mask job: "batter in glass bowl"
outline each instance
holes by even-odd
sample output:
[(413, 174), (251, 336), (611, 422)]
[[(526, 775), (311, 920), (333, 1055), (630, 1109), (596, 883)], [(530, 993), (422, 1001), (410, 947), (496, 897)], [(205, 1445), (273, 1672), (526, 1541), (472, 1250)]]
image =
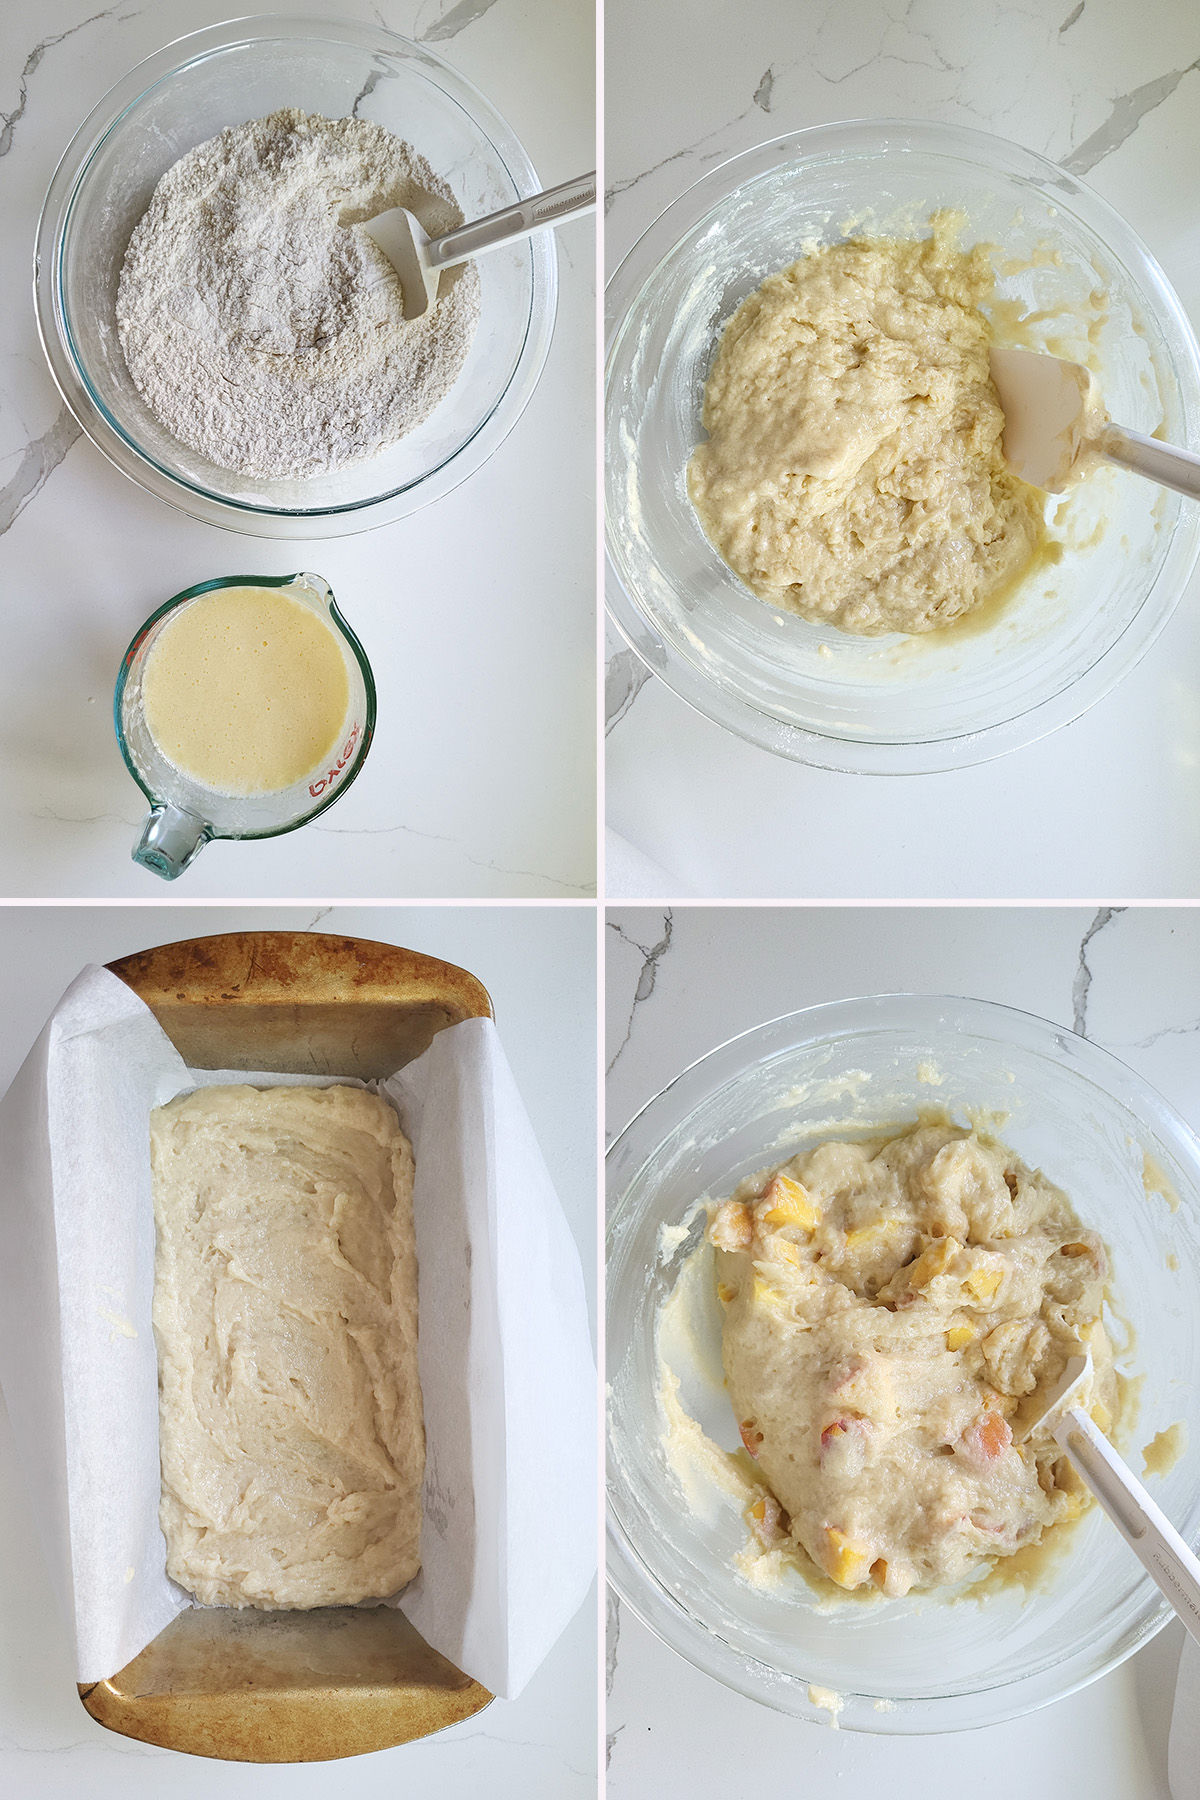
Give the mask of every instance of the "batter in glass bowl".
[(702, 421), (710, 436), (690, 458), (687, 489), (707, 537), (747, 586), (773, 605), (854, 634), (923, 633), (947, 626), (1019, 581), (1044, 539), (1044, 496), (1009, 473), (1001, 448), (1004, 418), (988, 368), (992, 329), (981, 307), (993, 291), (988, 246), (958, 247), (962, 216), (943, 211), (932, 218), (932, 235), (922, 239), (857, 239), (816, 250), (768, 279), (740, 305), (725, 328), (705, 392)]
[(890, 1595), (956, 1583), (1033, 1542), (1081, 1511), (1081, 1484), (1052, 1438), (1041, 1434), (1019, 1443), (1022, 1414), (1057, 1379), (1082, 1339), (1090, 1344), (1095, 1366), (1093, 1417), (1108, 1431), (1117, 1409), (1117, 1385), (1102, 1314), (1108, 1260), (1098, 1236), (1082, 1227), (1065, 1195), (996, 1140), (949, 1125), (924, 1125), (890, 1140), (826, 1142), (764, 1177), (751, 1178), (715, 1210), (709, 1224), (724, 1309), (723, 1363), (743, 1442), (770, 1494), (753, 1519), (765, 1543), (795, 1541), (836, 1584), (849, 1590), (871, 1583)]

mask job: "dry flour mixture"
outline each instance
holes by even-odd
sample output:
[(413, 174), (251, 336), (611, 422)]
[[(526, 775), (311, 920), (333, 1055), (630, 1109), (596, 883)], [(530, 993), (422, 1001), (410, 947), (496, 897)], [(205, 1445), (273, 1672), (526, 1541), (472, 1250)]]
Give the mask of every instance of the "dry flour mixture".
[(389, 207), (404, 205), (436, 236), (464, 222), (449, 187), (412, 148), (379, 125), (349, 117), (335, 120), (288, 109), (223, 131), (176, 162), (159, 181), (147, 211), (133, 232), (120, 276), (116, 315), (121, 345), (134, 383), (162, 424), (180, 441), (227, 469), (262, 478), (310, 476), (364, 460), (392, 444), (426, 419), (457, 380), (479, 320), (479, 280), (471, 263), (443, 273), (438, 304), (418, 320), (404, 320), (399, 280), (387, 259), (358, 224)]

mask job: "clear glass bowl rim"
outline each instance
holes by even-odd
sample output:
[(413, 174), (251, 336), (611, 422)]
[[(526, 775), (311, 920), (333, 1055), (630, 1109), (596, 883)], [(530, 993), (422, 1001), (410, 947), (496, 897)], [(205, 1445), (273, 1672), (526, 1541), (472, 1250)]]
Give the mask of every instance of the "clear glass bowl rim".
[[(793, 761), (837, 772), (889, 775), (928, 773), (978, 764), (1025, 746), (1074, 721), (1109, 692), (1138, 664), (1170, 620), (1200, 555), (1200, 514), (1192, 507), (1181, 511), (1159, 575), (1134, 616), (1103, 657), (1050, 698), (1005, 722), (938, 740), (882, 743), (847, 739), (791, 725), (709, 681), (666, 641), (630, 595), (609, 552), (606, 505), (605, 605), (613, 626), (643, 664), (694, 711), (747, 742)], [(968, 151), (1025, 160), (1029, 173), (1084, 196), (1092, 226), (1127, 264), (1178, 333), (1187, 353), (1181, 402), (1189, 423), (1187, 447), (1196, 448), (1200, 419), (1200, 349), (1188, 315), (1157, 260), (1126, 220), (1085, 182), (1029, 148), (976, 129), (938, 121), (897, 118), (859, 118), (816, 125), (764, 141), (721, 162), (674, 198), (641, 234), (610, 276), (605, 293), (605, 421), (612, 365), (633, 310), (658, 267), (693, 226), (732, 191), (780, 164), (840, 145), (861, 150), (864, 135), (903, 134), (927, 150), (947, 154)], [(1156, 620), (1146, 620), (1150, 597), (1165, 582), (1175, 594)]]
[[(891, 992), (824, 1002), (779, 1015), (724, 1040), (686, 1066), (640, 1107), (616, 1135), (605, 1154), (607, 1215), (604, 1261), (625, 1222), (626, 1202), (646, 1163), (696, 1105), (748, 1069), (754, 1040), (776, 1039), (772, 1054), (889, 1029), (921, 1029), (923, 1009), (954, 1009), (957, 1018), (979, 1024), (981, 1034), (1044, 1054), (1068, 1040), (1075, 1071), (1115, 1099), (1150, 1123), (1200, 1182), (1200, 1137), (1157, 1090), (1111, 1052), (1049, 1019), (1002, 1003), (949, 994)], [(650, 1631), (699, 1670), (746, 1697), (785, 1713), (828, 1725), (830, 1715), (807, 1700), (799, 1683), (736, 1649), (672, 1601), (625, 1533), (614, 1498), (623, 1486), (618, 1460), (613, 1460), (606, 1421), (606, 1572), (609, 1585)], [(1057, 1685), (1032, 1676), (964, 1694), (917, 1702), (904, 1724), (886, 1711), (842, 1726), (874, 1735), (920, 1735), (972, 1729), (1022, 1716), (1070, 1695), (1120, 1666), (1176, 1616), (1147, 1575), (1143, 1576), (1146, 1602), (1136, 1628), (1092, 1665), (1078, 1670), (1079, 1652), (1072, 1652), (1072, 1672)], [(667, 1132), (653, 1125), (653, 1114), (670, 1098), (681, 1108)], [(611, 1288), (606, 1299), (606, 1332), (614, 1302)], [(985, 1704), (994, 1696), (1007, 1696), (1007, 1703)]]
[(469, 439), (439, 465), (397, 489), (364, 500), (308, 509), (249, 504), (214, 494), (172, 472), (144, 451), (99, 401), (75, 352), (62, 298), (61, 258), (79, 184), (103, 144), (142, 97), (186, 68), (234, 45), (276, 38), (331, 38), (360, 48), (404, 55), (433, 68), (479, 127), (520, 194), (533, 194), (541, 184), (517, 134), (490, 101), (459, 71), (426, 47), (380, 25), (357, 20), (279, 14), (249, 14), (179, 36), (141, 61), (108, 90), (79, 126), (55, 168), (38, 220), (33, 271), (34, 310), (44, 354), (59, 393), (85, 434), (106, 459), (140, 486), (193, 517), (245, 534), (299, 539), (356, 533), (404, 516), (445, 495), (478, 469), (507, 437), (531, 398), (548, 355), (557, 308), (557, 264), (552, 232), (528, 240), (533, 268), (531, 307), (520, 352), (505, 390)]

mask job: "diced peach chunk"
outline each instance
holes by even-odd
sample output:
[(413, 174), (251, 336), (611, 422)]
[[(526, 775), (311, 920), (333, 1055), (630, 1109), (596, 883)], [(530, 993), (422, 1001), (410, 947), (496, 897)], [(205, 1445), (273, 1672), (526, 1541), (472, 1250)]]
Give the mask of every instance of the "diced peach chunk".
[(850, 1431), (861, 1428), (866, 1422), (855, 1415), (837, 1418), (822, 1429), (821, 1438), (822, 1451), (826, 1451), (839, 1440), (844, 1439)]
[(777, 1174), (768, 1185), (759, 1204), (758, 1213), (763, 1223), (772, 1229), (789, 1226), (812, 1232), (818, 1222), (819, 1216), (802, 1184), (792, 1178)]
[(955, 1326), (946, 1331), (946, 1348), (951, 1351), (957, 1351), (964, 1348), (972, 1342), (976, 1335), (974, 1329), (969, 1326)]
[(1009, 1527), (1003, 1522), (989, 1518), (985, 1512), (978, 1510), (969, 1514), (969, 1522), (978, 1530), (996, 1536), (1003, 1535)]
[(822, 1468), (833, 1467), (848, 1475), (857, 1473), (865, 1462), (868, 1439), (871, 1431), (870, 1421), (855, 1413), (837, 1417), (824, 1427), (821, 1433), (819, 1458)]
[(950, 1235), (932, 1242), (907, 1269), (907, 1285), (914, 1290), (923, 1289), (929, 1282), (944, 1272), (961, 1248), (957, 1240)]
[(1107, 1272), (1107, 1261), (1103, 1247), (1096, 1238), (1089, 1241), (1077, 1239), (1059, 1245), (1059, 1255), (1071, 1261), (1080, 1260), (1085, 1261), (1095, 1273), (1103, 1278)]
[(752, 1291), (752, 1299), (755, 1304), (770, 1307), (778, 1307), (783, 1304), (784, 1298), (779, 1289), (756, 1273), (753, 1280)]
[(754, 1529), (761, 1541), (768, 1547), (782, 1536), (784, 1531), (783, 1521), (785, 1516), (779, 1502), (770, 1493), (764, 1493), (749, 1507), (749, 1516)]
[(980, 1426), (979, 1441), (989, 1455), (994, 1458), (1002, 1454), (1012, 1444), (1012, 1431), (1006, 1419), (997, 1412), (989, 1410), (984, 1416)]
[(862, 1357), (854, 1356), (839, 1364), (831, 1373), (829, 1384), (831, 1392), (839, 1393), (851, 1386), (867, 1370), (868, 1364)]
[(1000, 1412), (988, 1408), (963, 1433), (961, 1448), (970, 1460), (982, 1465), (993, 1463), (1008, 1450), (1012, 1442), (1012, 1431), (1007, 1421)]
[(740, 1202), (726, 1201), (719, 1208), (711, 1224), (709, 1234), (712, 1243), (719, 1249), (730, 1251), (749, 1249), (753, 1235), (753, 1217), (749, 1207)]
[(750, 1419), (741, 1422), (739, 1426), (740, 1435), (744, 1446), (751, 1457), (757, 1460), (764, 1438), (754, 1419)]
[(852, 1540), (837, 1527), (827, 1525), (823, 1531), (823, 1545), (822, 1564), (832, 1580), (844, 1588), (853, 1589), (868, 1575), (872, 1560), (869, 1550)]
[(846, 1250), (855, 1253), (875, 1245), (882, 1245), (895, 1233), (896, 1221), (884, 1218), (875, 1220), (869, 1224), (853, 1228), (846, 1233)]
[(999, 1269), (976, 1266), (965, 1276), (965, 1285), (973, 1296), (986, 1305), (994, 1299), (1003, 1278), (1003, 1270)]

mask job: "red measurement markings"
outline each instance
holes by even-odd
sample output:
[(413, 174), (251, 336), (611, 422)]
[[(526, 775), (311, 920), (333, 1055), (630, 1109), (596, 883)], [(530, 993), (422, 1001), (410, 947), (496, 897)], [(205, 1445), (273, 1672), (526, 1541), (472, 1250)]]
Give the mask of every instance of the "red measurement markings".
[(351, 759), (361, 733), (361, 727), (356, 723), (340, 754), (338, 761), (325, 774), (309, 784), (309, 792), (314, 797), (318, 797), (334, 784)]

